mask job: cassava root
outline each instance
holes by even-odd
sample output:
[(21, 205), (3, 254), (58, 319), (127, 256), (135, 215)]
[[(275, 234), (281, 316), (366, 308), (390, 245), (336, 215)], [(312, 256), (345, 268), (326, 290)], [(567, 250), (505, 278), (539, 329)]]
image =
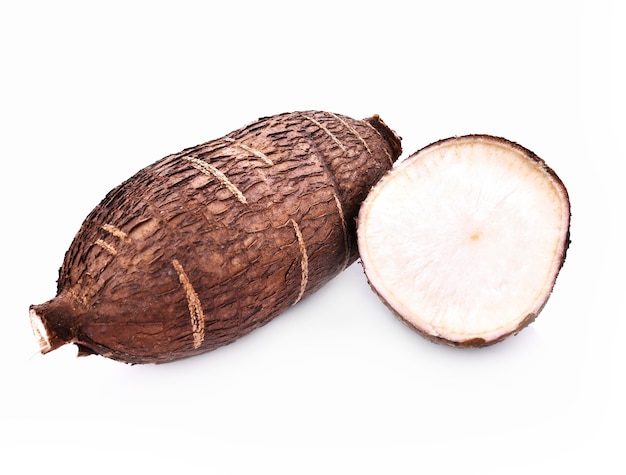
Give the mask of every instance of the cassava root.
[(357, 259), (355, 220), (360, 204), (370, 189), (401, 154), (400, 138), (377, 116), (360, 121), (329, 112), (305, 111), (263, 118), (226, 136), (170, 155), (143, 169), (109, 193), (86, 218), (66, 254), (59, 275), (57, 296), (48, 302), (30, 307), (31, 322), (43, 354), (69, 343), (77, 344), (80, 354), (98, 354), (128, 363), (162, 363), (202, 353), (232, 342), (264, 324), (317, 289)]

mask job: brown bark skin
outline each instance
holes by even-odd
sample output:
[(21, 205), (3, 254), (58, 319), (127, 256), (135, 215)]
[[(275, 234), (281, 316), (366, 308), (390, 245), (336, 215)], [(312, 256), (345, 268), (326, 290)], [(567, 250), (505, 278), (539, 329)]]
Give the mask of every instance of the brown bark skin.
[(162, 363), (209, 351), (234, 341), (267, 322), (319, 288), (357, 258), (355, 219), (362, 199), (401, 153), (400, 138), (377, 116), (360, 121), (328, 112), (304, 111), (263, 118), (225, 136), (166, 157), (145, 168), (111, 191), (85, 220), (65, 256), (59, 275), (57, 297), (43, 304), (30, 306), (48, 336), (40, 351), (49, 352), (68, 342), (78, 344), (80, 355), (94, 353), (127, 363)]

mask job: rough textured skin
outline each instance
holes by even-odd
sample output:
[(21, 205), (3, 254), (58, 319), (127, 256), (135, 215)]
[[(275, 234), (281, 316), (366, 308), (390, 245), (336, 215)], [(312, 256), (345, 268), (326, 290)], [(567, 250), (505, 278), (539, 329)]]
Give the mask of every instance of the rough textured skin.
[(360, 204), (370, 189), (401, 154), (400, 140), (377, 116), (361, 121), (326, 112), (309, 111), (283, 114), (261, 119), (222, 138), (170, 155), (147, 167), (110, 192), (87, 217), (66, 254), (58, 282), (58, 297), (30, 310), (47, 336), (41, 352), (48, 352), (66, 343), (76, 343), (83, 354), (95, 353), (129, 363), (159, 363), (209, 351), (233, 341), (264, 324), (317, 289), (357, 259), (355, 220)]

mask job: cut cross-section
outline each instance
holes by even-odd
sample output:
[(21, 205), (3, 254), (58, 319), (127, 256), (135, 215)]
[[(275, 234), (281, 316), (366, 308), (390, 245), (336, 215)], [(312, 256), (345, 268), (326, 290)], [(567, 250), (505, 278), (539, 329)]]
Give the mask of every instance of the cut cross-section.
[(403, 321), (429, 339), (455, 346), (486, 346), (516, 333), (534, 320), (549, 298), (569, 245), (570, 204), (566, 188), (556, 174), (539, 158), (527, 149), (505, 139), (483, 135), (471, 135), (443, 140), (430, 145), (412, 155), (389, 172), (372, 190), (362, 205), (358, 221), (358, 243), (361, 260), (371, 286), (391, 310)]

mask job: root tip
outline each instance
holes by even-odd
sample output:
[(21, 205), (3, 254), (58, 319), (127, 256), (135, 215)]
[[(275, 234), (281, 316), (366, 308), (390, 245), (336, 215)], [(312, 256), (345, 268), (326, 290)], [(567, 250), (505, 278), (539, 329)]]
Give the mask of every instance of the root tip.
[(31, 307), (29, 313), (30, 321), (33, 332), (38, 341), (40, 353), (44, 354), (49, 352), (53, 350), (48, 331), (45, 324), (40, 316), (36, 312), (35, 308)]
[(53, 299), (40, 305), (31, 305), (29, 311), (31, 327), (39, 345), (40, 352), (44, 354), (48, 353), (68, 343), (72, 343), (76, 341), (75, 334), (76, 321), (79, 317), (77, 310), (72, 304), (71, 299), (67, 294), (60, 294)]

